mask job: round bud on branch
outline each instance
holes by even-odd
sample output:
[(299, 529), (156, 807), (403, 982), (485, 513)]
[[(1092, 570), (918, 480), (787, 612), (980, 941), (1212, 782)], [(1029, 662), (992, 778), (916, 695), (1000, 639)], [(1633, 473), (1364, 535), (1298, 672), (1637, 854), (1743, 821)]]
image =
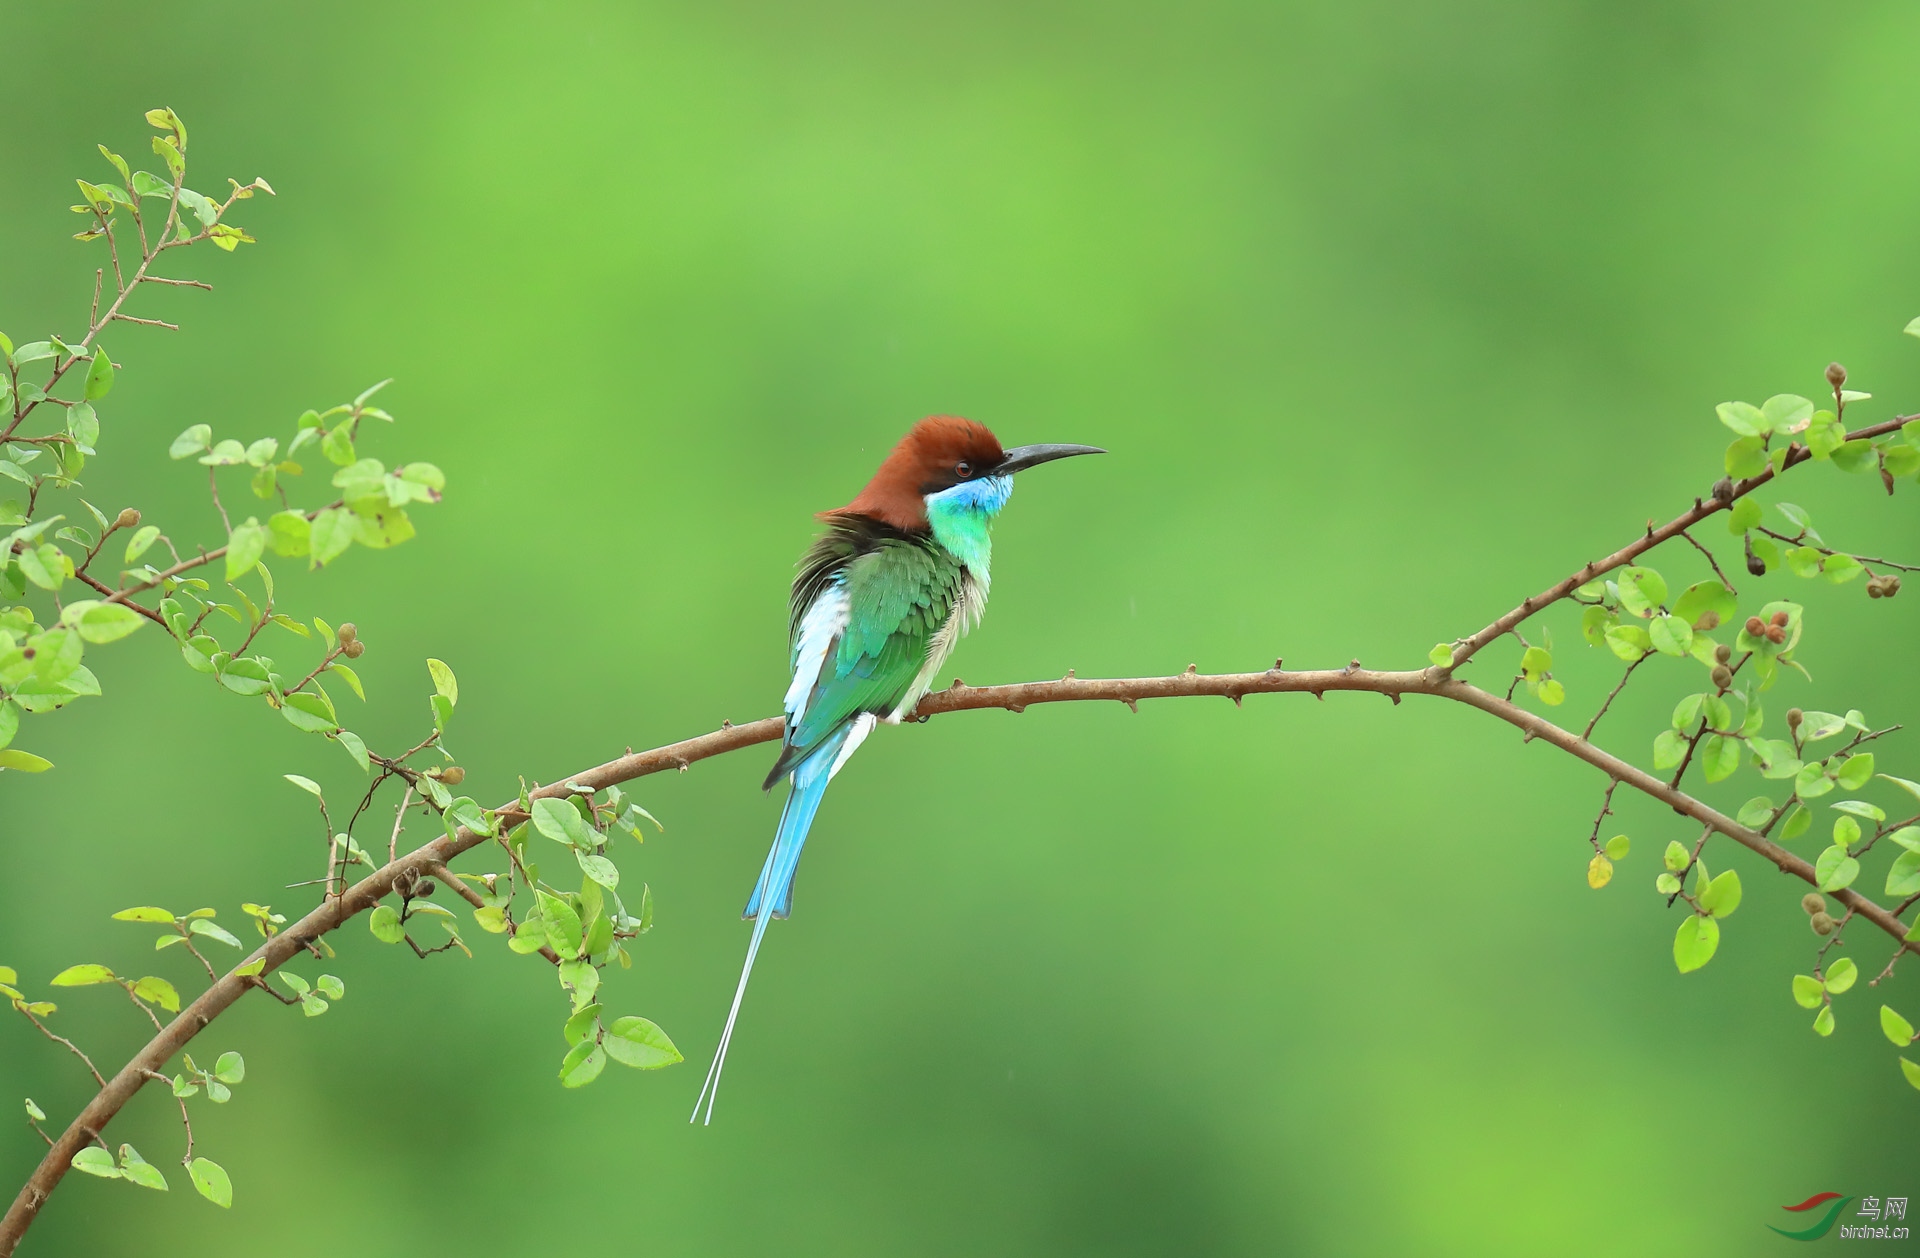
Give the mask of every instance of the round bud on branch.
[(438, 775), (440, 781), (444, 784), (450, 786), (458, 786), (464, 781), (465, 772), (462, 767), (455, 765), (443, 768)]
[(357, 639), (357, 626), (352, 622), (345, 622), (339, 626), (337, 633), (339, 642), (343, 644), (351, 643)]
[(1718, 664), (1713, 669), (1710, 676), (1713, 683), (1719, 690), (1724, 691), (1732, 684), (1733, 676), (1731, 669), (1724, 664)]
[(1825, 376), (1832, 388), (1839, 389), (1844, 385), (1847, 379), (1847, 372), (1843, 365), (1837, 362), (1830, 362), (1826, 369)]
[(1804, 713), (1798, 707), (1789, 709), (1785, 715), (1786, 722), (1790, 730), (1798, 730), (1804, 719)]
[(1810, 924), (1814, 933), (1823, 937), (1831, 934), (1836, 927), (1834, 919), (1824, 910), (1811, 915)]
[(1827, 912), (1827, 903), (1823, 896), (1816, 892), (1809, 892), (1801, 899), (1801, 905), (1804, 911), (1810, 915)]
[(115, 521), (115, 528), (124, 529), (139, 527), (142, 517), (138, 510), (131, 508), (125, 508), (118, 515)]
[(357, 659), (364, 653), (364, 644), (356, 639), (342, 644), (342, 653), (350, 659)]
[(1724, 665), (1730, 661), (1732, 650), (1728, 644), (1722, 643), (1715, 646), (1714, 657), (1717, 663)]

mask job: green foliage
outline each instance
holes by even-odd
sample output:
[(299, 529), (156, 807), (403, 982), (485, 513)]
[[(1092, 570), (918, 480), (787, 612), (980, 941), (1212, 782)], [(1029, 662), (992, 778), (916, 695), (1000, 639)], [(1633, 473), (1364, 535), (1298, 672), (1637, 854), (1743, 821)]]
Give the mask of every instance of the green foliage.
[[(395, 756), (378, 756), (346, 724), (324, 679), (368, 699), (354, 661), (367, 649), (355, 625), (289, 614), (276, 591), (276, 566), (291, 559), (313, 568), (334, 564), (355, 547), (383, 551), (416, 535), (412, 512), (442, 501), (448, 479), (435, 463), (413, 459), (389, 468), (374, 452), (394, 416), (372, 402), (386, 380), (325, 411), (308, 410), (276, 434), (227, 435), (199, 422), (174, 437), (165, 454), (204, 478), (225, 535), (193, 540), (171, 535), (130, 507), (111, 517), (83, 498), (83, 475), (113, 417), (99, 409), (122, 383), (98, 336), (115, 313), (139, 297), (159, 253), (209, 243), (228, 253), (253, 238), (227, 219), (235, 205), (271, 188), (258, 179), (217, 202), (187, 186), (187, 128), (170, 109), (148, 113), (165, 175), (135, 170), (103, 147), (119, 183), (78, 183), (90, 224), (81, 241), (110, 240), (118, 251), (112, 305), (76, 340), (54, 336), (17, 346), (0, 334), (0, 480), (25, 494), (0, 507), (0, 770), (46, 772), (48, 760), (13, 744), (25, 719), (101, 693), (87, 654), (152, 626), (172, 639), (183, 666), (212, 680), (213, 690), (261, 705), (296, 730), (341, 745), (367, 781), (340, 829), (319, 779), (301, 772), (283, 774), (317, 808), (329, 846), (323, 895), (343, 893), (355, 868), (369, 873), (379, 864), (353, 832), (383, 789), (402, 792), (390, 831), (397, 838), (409, 807), (430, 810), (449, 835), (495, 836), (500, 819), (470, 796), (453, 794), (465, 775), (443, 743), (460, 697), (455, 671), (441, 659), (428, 659), (430, 733)], [(636, 916), (619, 899), (620, 871), (606, 849), (614, 826), (639, 837), (638, 820), (653, 818), (615, 790), (601, 806), (584, 790), (569, 799), (541, 799), (534, 810), (540, 829), (568, 846), (571, 858), (546, 882), (520, 839), (504, 873), (460, 876), (474, 884), (475, 921), (525, 953), (556, 945), (570, 1051), (561, 1082), (575, 1088), (595, 1080), (608, 1060), (648, 1070), (681, 1060), (669, 1039), (653, 1022), (629, 1015), (603, 1025), (594, 998), (606, 965), (631, 966), (629, 944), (652, 925), (651, 892), (642, 884)], [(453, 912), (432, 900), (435, 879), (408, 873), (367, 919), (375, 938), (408, 945), (421, 957), (466, 947)], [(247, 947), (205, 907), (185, 913), (142, 904), (112, 914), (114, 921), (158, 928), (152, 951), (194, 959), (181, 973), (218, 974), (207, 946)], [(66, 967), (48, 981), (53, 988), (117, 987), (156, 1024), (192, 999), (172, 976), (125, 974), (91, 961)], [(268, 970), (264, 954), (243, 962), (231, 974), (315, 1018), (346, 996), (341, 977)], [(240, 1052), (226, 1051), (206, 1070), (185, 1053), (169, 1083), (194, 1148), (188, 1102), (228, 1103), (248, 1072)], [(166, 1177), (127, 1144), (115, 1156), (96, 1144), (72, 1159), (82, 1173), (166, 1191)], [(197, 1192), (224, 1209), (233, 1203), (229, 1173), (206, 1156), (182, 1159)], [(28, 997), (13, 969), (0, 966), (0, 997), (44, 1031), (57, 1006)], [(289, 920), (266, 904), (241, 906), (259, 939), (273, 940)], [(271, 506), (248, 513), (230, 512), (230, 502), (247, 495)], [(423, 947), (413, 932), (431, 921), (445, 940)], [(325, 471), (325, 489), (299, 496), (316, 466)], [(28, 1100), (30, 1122), (47, 1116)]]

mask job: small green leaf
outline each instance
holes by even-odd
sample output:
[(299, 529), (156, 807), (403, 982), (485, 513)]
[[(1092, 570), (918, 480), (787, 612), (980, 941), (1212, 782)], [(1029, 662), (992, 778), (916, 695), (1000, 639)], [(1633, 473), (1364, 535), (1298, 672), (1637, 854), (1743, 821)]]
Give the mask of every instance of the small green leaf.
[(195, 1187), (204, 1197), (223, 1208), (230, 1208), (232, 1201), (232, 1186), (227, 1172), (219, 1165), (203, 1157), (196, 1157), (188, 1165), (189, 1176)]
[(302, 731), (332, 733), (339, 729), (332, 706), (321, 694), (307, 692), (285, 695), (281, 714), (292, 724)]
[(139, 559), (160, 535), (160, 529), (153, 525), (144, 525), (135, 532), (130, 539), (125, 552), (125, 563), (130, 565)]
[(1642, 567), (1627, 567), (1616, 580), (1622, 607), (1635, 616), (1646, 617), (1665, 604), (1668, 592), (1664, 579), (1653, 569)]
[(117, 603), (97, 603), (80, 613), (74, 626), (81, 638), (90, 643), (105, 644), (124, 638), (141, 627), (144, 618), (125, 605)]
[(638, 1069), (656, 1069), (683, 1061), (682, 1055), (662, 1029), (646, 1018), (628, 1015), (615, 1021), (602, 1041), (608, 1055), (621, 1064)]
[(1708, 782), (1718, 782), (1731, 776), (1739, 767), (1743, 743), (1734, 738), (1713, 734), (1706, 738), (1700, 749), (1700, 759), (1705, 777)]
[(1771, 426), (1760, 408), (1755, 407), (1749, 403), (1736, 401), (1720, 403), (1715, 410), (1722, 423), (1740, 437), (1756, 437), (1771, 432)]
[(171, 1013), (180, 1012), (180, 998), (175, 988), (165, 979), (153, 976), (146, 976), (137, 981), (133, 988), (133, 995), (150, 1003), (156, 1004)]
[(1805, 806), (1795, 803), (1788, 814), (1781, 828), (1780, 837), (1782, 841), (1790, 841), (1805, 833), (1811, 826), (1812, 814)]
[(1667, 870), (1676, 874), (1685, 871), (1691, 863), (1692, 859), (1690, 851), (1678, 842), (1670, 841), (1663, 855), (1663, 864)]
[(575, 1045), (564, 1057), (559, 1076), (563, 1087), (571, 1089), (585, 1086), (597, 1079), (604, 1069), (608, 1056), (598, 1043), (588, 1040)]
[(1880, 1013), (1881, 1024), (1884, 1034), (1896, 1047), (1905, 1048), (1914, 1041), (1915, 1030), (1911, 1022), (1888, 1006), (1883, 1004)]
[(93, 401), (105, 396), (112, 388), (115, 376), (114, 367), (107, 353), (97, 344), (94, 348), (94, 355), (85, 379), (83, 392), (86, 400)]
[(1792, 992), (1796, 1003), (1807, 1009), (1819, 1008), (1824, 1002), (1823, 985), (1819, 979), (1806, 975), (1794, 975), (1792, 981)]
[(1849, 990), (1858, 978), (1858, 969), (1856, 964), (1850, 957), (1841, 957), (1828, 967), (1824, 976), (1824, 983), (1827, 991), (1837, 995)]
[(163, 908), (148, 906), (141, 906), (122, 910), (111, 915), (113, 920), (146, 923), (156, 923), (171, 924), (177, 920), (174, 914)]
[(107, 1150), (98, 1146), (89, 1146), (77, 1152), (72, 1158), (70, 1164), (73, 1168), (88, 1174), (104, 1178), (116, 1178), (120, 1176), (120, 1170), (114, 1163), (111, 1153)]
[(1775, 806), (1772, 800), (1765, 796), (1757, 796), (1746, 802), (1739, 811), (1737, 819), (1742, 825), (1756, 829), (1771, 820), (1775, 810)]
[(1847, 849), (1841, 846), (1831, 846), (1822, 852), (1816, 863), (1817, 890), (1828, 893), (1847, 887), (1858, 877), (1860, 870), (1859, 862), (1848, 854)]
[(1743, 892), (1737, 872), (1730, 869), (1724, 871), (1698, 892), (1697, 898), (1702, 908), (1707, 909), (1716, 919), (1730, 916), (1739, 906)]
[(1889, 869), (1886, 884), (1886, 895), (1897, 898), (1904, 898), (1920, 891), (1920, 851), (1908, 850), (1900, 854)]
[(123, 1144), (120, 1148), (122, 1177), (138, 1186), (159, 1191), (168, 1191), (168, 1185), (162, 1173), (143, 1159), (131, 1145)]
[(598, 1004), (589, 1004), (576, 1011), (562, 1027), (563, 1037), (570, 1046), (577, 1045), (594, 1036), (598, 1015), (602, 1007)]
[(1618, 861), (1623, 859), (1629, 854), (1631, 843), (1629, 836), (1621, 834), (1610, 838), (1605, 845), (1605, 853), (1611, 860)]
[(95, 964), (83, 964), (66, 968), (50, 980), (50, 985), (68, 987), (111, 983), (116, 981), (116, 975), (106, 966)]
[(596, 845), (597, 837), (585, 822), (571, 800), (562, 798), (542, 798), (533, 801), (531, 816), (536, 830), (550, 839), (573, 846), (590, 849)]
[(619, 880), (619, 871), (612, 861), (602, 856), (594, 855), (576, 848), (575, 852), (576, 858), (584, 874), (596, 884), (609, 889), (617, 888)]
[(214, 1073), (215, 1078), (226, 1084), (232, 1085), (241, 1083), (245, 1077), (245, 1066), (241, 1053), (229, 1051), (221, 1054), (216, 1063)]
[(1847, 758), (1842, 764), (1836, 779), (1841, 787), (1848, 790), (1857, 790), (1863, 787), (1873, 775), (1876, 757), (1871, 753), (1858, 753)]
[(385, 943), (394, 944), (402, 942), (405, 937), (405, 929), (397, 913), (391, 906), (382, 904), (376, 907), (369, 916), (369, 928), (374, 937)]
[(284, 778), (294, 785), (318, 798), (322, 797), (322, 789), (317, 783), (310, 779), (298, 774), (283, 774)]
[(452, 669), (439, 659), (429, 658), (427, 664), (437, 694), (446, 698), (450, 705), (457, 704), (458, 696), (458, 683)]
[(1816, 1034), (1825, 1037), (1830, 1036), (1834, 1028), (1835, 1022), (1831, 1004), (1822, 1007), (1814, 1020), (1813, 1029)]
[(1655, 737), (1653, 752), (1653, 763), (1656, 770), (1665, 770), (1678, 766), (1686, 754), (1689, 739), (1677, 730), (1667, 729)]
[(188, 925), (191, 932), (237, 948), (242, 946), (241, 941), (223, 928), (210, 921), (197, 917)]
[(1729, 511), (1728, 529), (1731, 534), (1738, 535), (1759, 525), (1762, 521), (1762, 513), (1759, 503), (1750, 497), (1744, 497), (1735, 502)]
[(1758, 475), (1769, 467), (1763, 438), (1756, 436), (1744, 436), (1737, 439), (1727, 447), (1724, 458), (1725, 472), (1733, 479), (1746, 479)]
[(1693, 639), (1693, 631), (1686, 621), (1676, 615), (1655, 616), (1648, 625), (1648, 632), (1651, 643), (1657, 651), (1675, 657), (1684, 657), (1689, 653)]
[(1452, 663), (1453, 649), (1451, 645), (1446, 643), (1439, 643), (1431, 649), (1428, 657), (1431, 664), (1441, 667), (1447, 667)]
[(1720, 935), (1718, 922), (1710, 917), (1691, 916), (1682, 921), (1675, 937), (1673, 952), (1675, 963), (1680, 973), (1688, 973), (1699, 969), (1710, 961), (1718, 946)]
[(227, 581), (232, 582), (253, 569), (265, 552), (269, 534), (266, 528), (250, 517), (247, 521), (233, 530), (228, 540), (225, 571)]

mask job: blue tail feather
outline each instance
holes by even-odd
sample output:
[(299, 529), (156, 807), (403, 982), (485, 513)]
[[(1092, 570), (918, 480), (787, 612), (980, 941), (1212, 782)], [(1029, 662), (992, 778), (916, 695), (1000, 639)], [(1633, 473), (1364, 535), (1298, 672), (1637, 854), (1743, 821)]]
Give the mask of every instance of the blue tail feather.
[[(698, 1120), (702, 1103), (706, 1106), (706, 1122), (711, 1123), (712, 1111), (732, 1034), (748, 982), (769, 919), (787, 917), (791, 907), (793, 881), (806, 838), (853, 727), (838, 730), (793, 769), (791, 791), (785, 803), (774, 841), (743, 915), (754, 922), (749, 949), (719, 1044), (692, 1118)], [(772, 912), (761, 912), (762, 904), (769, 904)]]

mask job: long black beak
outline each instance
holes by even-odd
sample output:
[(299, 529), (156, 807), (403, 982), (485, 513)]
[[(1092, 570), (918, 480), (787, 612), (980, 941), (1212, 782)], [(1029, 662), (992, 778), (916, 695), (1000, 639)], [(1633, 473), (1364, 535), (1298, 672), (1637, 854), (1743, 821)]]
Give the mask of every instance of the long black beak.
[(1107, 453), (1104, 449), (1085, 445), (1065, 444), (1035, 444), (1005, 450), (1002, 462), (992, 470), (994, 475), (1006, 475), (1047, 462), (1072, 456)]

